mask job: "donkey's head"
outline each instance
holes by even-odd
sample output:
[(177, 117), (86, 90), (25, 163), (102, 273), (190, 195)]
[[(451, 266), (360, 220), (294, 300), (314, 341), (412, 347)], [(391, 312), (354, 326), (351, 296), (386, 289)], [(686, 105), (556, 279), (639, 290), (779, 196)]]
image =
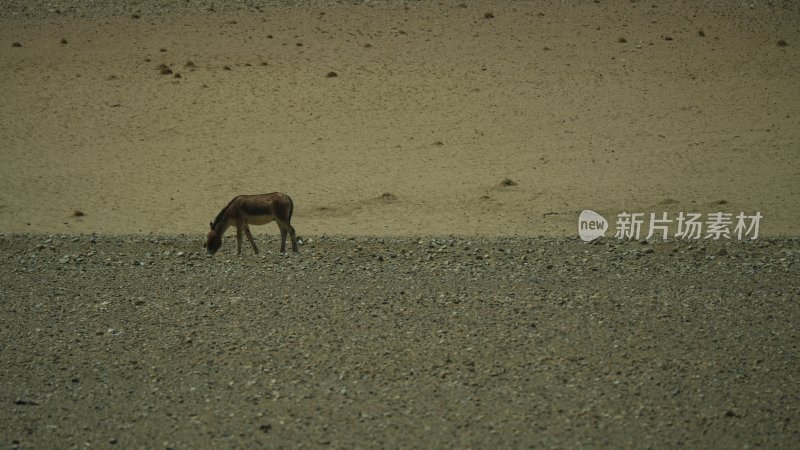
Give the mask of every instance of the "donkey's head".
[(204, 246), (207, 250), (207, 253), (211, 255), (215, 254), (221, 246), (222, 242), (222, 237), (214, 228), (213, 223), (210, 223), (210, 230), (207, 235), (207, 241)]

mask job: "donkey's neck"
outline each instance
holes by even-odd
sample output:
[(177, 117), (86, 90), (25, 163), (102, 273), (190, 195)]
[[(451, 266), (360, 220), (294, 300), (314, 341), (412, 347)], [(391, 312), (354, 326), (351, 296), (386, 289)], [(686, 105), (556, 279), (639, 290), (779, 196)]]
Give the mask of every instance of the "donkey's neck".
[(212, 227), (215, 232), (221, 237), (227, 230), (232, 224), (232, 221), (228, 218), (223, 218), (214, 223)]

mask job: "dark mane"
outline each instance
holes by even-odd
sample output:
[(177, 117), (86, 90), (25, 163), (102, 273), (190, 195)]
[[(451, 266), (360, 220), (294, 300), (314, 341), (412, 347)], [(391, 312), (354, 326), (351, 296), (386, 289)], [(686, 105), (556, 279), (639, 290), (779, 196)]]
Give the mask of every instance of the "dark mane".
[(222, 221), (224, 218), (225, 213), (233, 202), (238, 198), (238, 197), (239, 196), (235, 197), (224, 207), (222, 209), (218, 214), (214, 220), (212, 224), (212, 228), (216, 229), (216, 228), (220, 221)]

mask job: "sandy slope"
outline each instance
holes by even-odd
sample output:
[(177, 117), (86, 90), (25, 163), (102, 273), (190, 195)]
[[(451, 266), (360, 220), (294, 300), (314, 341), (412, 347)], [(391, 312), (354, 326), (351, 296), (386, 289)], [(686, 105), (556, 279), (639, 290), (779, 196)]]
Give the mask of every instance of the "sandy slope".
[[(293, 196), (297, 205), (296, 226), (304, 234), (574, 234), (576, 212), (589, 207), (612, 217), (622, 211), (762, 212), (764, 234), (797, 234), (800, 118), (800, 14), (795, 6), (768, 4), (652, 2), (447, 2), (282, 3), (208, 11), (191, 2), (189, 10), (169, 3), (88, 9), (61, 7), (61, 14), (30, 6), (27, 17), (16, 1), (0, 11), (0, 156), (0, 229), (8, 231), (202, 233), (206, 224), (234, 194), (282, 190)], [(159, 65), (168, 65), (173, 75), (160, 75)], [(518, 185), (499, 186), (506, 177)]]

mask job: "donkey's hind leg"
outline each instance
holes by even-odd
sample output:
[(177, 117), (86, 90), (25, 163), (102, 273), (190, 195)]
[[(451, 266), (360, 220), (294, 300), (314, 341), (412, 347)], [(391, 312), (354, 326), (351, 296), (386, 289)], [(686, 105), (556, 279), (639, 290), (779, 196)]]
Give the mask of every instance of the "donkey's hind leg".
[(291, 238), (292, 245), (292, 249), (295, 253), (299, 252), (295, 231), (293, 227), (290, 224), (283, 221), (276, 221), (280, 229), (281, 235), (281, 252), (284, 253), (285, 252), (286, 242), (287, 236)]
[(250, 243), (253, 249), (255, 254), (258, 254), (259, 252), (255, 242), (248, 225), (244, 225), (244, 232)]
[(281, 244), (280, 251), (281, 253), (285, 253), (285, 249), (287, 236), (287, 231), (285, 227), (282, 223), (278, 222), (279, 227), (281, 236)]
[(296, 253), (299, 251), (298, 246), (295, 230), (290, 224), (287, 224), (289, 237), (291, 238), (292, 246), (293, 251)]

